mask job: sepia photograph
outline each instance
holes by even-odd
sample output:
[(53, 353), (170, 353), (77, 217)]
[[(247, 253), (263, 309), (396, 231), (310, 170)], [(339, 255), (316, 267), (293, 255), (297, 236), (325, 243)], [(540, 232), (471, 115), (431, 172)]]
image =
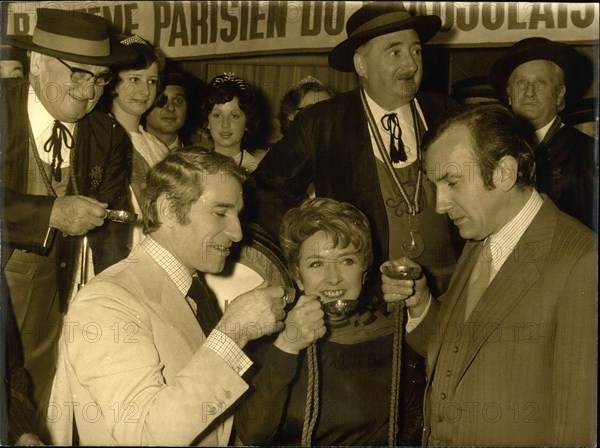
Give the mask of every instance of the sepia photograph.
[(596, 3), (249, 0), (178, 1), (1, 1), (0, 19), (0, 445), (17, 446), (597, 446), (600, 5)]

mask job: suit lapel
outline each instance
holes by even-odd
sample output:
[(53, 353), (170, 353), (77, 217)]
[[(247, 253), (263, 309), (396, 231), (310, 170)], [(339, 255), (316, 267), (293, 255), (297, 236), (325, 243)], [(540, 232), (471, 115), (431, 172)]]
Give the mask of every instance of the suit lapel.
[(154, 311), (158, 318), (178, 332), (181, 337), (187, 344), (191, 351), (195, 352), (205, 339), (204, 335), (193, 312), (189, 306), (186, 299), (166, 273), (144, 249), (140, 248), (134, 255), (139, 261), (140, 265), (146, 271), (143, 276), (144, 280), (142, 287), (147, 305)]
[(464, 359), (458, 370), (456, 386), (481, 348), (485, 341), (495, 334), (495, 330), (526, 295), (530, 288), (536, 283), (542, 271), (546, 256), (550, 250), (558, 215), (556, 207), (546, 199), (537, 215), (520, 239), (515, 248), (482, 296), (470, 317), (468, 321), (480, 323), (468, 340)]

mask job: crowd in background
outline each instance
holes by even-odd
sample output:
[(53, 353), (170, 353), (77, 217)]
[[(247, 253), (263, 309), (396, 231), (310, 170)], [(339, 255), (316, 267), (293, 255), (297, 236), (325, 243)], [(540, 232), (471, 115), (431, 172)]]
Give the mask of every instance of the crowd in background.
[[(242, 444), (318, 444), (414, 444), (424, 440), (445, 444), (582, 442), (576, 427), (554, 436), (545, 433), (549, 410), (540, 411), (540, 423), (528, 437), (517, 423), (501, 428), (451, 426), (440, 413), (457, 363), (452, 356), (460, 348), (423, 337), (438, 314), (459, 327), (487, 306), (463, 300), (460, 270), (472, 271), (496, 232), (522, 210), (557, 221), (558, 236), (547, 245), (559, 240), (569, 251), (569, 292), (587, 297), (572, 281), (587, 281), (578, 257), (589, 257), (590, 229), (597, 233), (597, 135), (585, 135), (560, 119), (566, 104), (578, 104), (591, 82), (589, 61), (566, 45), (535, 37), (518, 42), (495, 65), (484, 83), (495, 90), (478, 100), (419, 92), (422, 71), (421, 48), (439, 29), (439, 18), (425, 15), (421, 21), (381, 9), (362, 7), (348, 23), (348, 39), (333, 50), (328, 61), (335, 70), (357, 72), (362, 88), (342, 93), (308, 74), (284, 94), (277, 115), (279, 130), (274, 130), (261, 105), (262, 88), (229, 71), (206, 81), (181, 70), (148, 41), (136, 35), (110, 35), (112, 54), (89, 55), (37, 41), (15, 39), (0, 49), (0, 72), (3, 82), (4, 137), (2, 293), (5, 312), (9, 443), (38, 444), (51, 440), (44, 422), (61, 383), (92, 400), (124, 396), (144, 406), (148, 427), (110, 424), (101, 433), (87, 420), (76, 423), (86, 443), (232, 443), (231, 430)], [(301, 293), (293, 309), (277, 302), (285, 292), (273, 286), (225, 311), (193, 297), (198, 276), (176, 271), (217, 274), (224, 268), (202, 260), (187, 260), (182, 249), (207, 244), (224, 259), (243, 237), (238, 215), (257, 224), (282, 249), (290, 276)], [(271, 318), (276, 327), (323, 325), (323, 313), (314, 296), (323, 291), (322, 283), (350, 283), (345, 299), (360, 303), (339, 326), (330, 315), (329, 329), (320, 346), (324, 411), (319, 424), (308, 418), (306, 384), (314, 384), (310, 346), (325, 335), (325, 330), (291, 344), (266, 331), (242, 341), (217, 341), (216, 322)], [(111, 371), (111, 350), (88, 353), (80, 346), (57, 343), (68, 303), (71, 320), (106, 313), (118, 321), (132, 318), (144, 329), (135, 362), (122, 350), (113, 352), (130, 371)], [(202, 330), (181, 342), (167, 327), (191, 325), (176, 319), (165, 323), (135, 301), (167, 289), (162, 270), (116, 269), (119, 260), (141, 253), (142, 267), (160, 265), (187, 301)], [(527, 357), (550, 366), (553, 347), (544, 345), (543, 353), (490, 351), (468, 390), (493, 391), (496, 402), (509, 403), (500, 384), (483, 387), (478, 381), (494, 376), (498, 358), (527, 370)], [(451, 173), (439, 174), (440, 165), (464, 157), (460, 148), (470, 144), (483, 147), (480, 155), (482, 188), (458, 199)], [(26, 102), (56, 73), (69, 78), (77, 106)], [(383, 39), (399, 37), (388, 46), (411, 45), (397, 75), (411, 87), (396, 93), (378, 57), (384, 58)], [(381, 263), (407, 255), (424, 273), (406, 284), (378, 274)], [(403, 298), (411, 310), (407, 317), (408, 345), (394, 333), (395, 317), (385, 307)], [(37, 27), (58, 37), (85, 38), (56, 27), (65, 18), (42, 8)], [(234, 423), (218, 423), (219, 411), (206, 409), (206, 402), (230, 405), (241, 396)], [(41, 322), (55, 323), (55, 332), (40, 342), (26, 336)], [(179, 412), (193, 423), (194, 414), (210, 415), (209, 422), (179, 433)], [(497, 265), (486, 286), (495, 287), (494, 276), (512, 285), (502, 263), (490, 256)], [(221, 389), (202, 396), (204, 405), (190, 403), (199, 384)], [(557, 278), (562, 261), (539, 267), (544, 279)], [(541, 398), (552, 383), (523, 380)], [(464, 217), (485, 201), (476, 213), (482, 228), (468, 228)], [(109, 218), (112, 209), (134, 213), (126, 224)], [(579, 417), (586, 415), (561, 395), (556, 403)], [(66, 434), (54, 432), (51, 439), (76, 444), (77, 430)], [(102, 29), (101, 19), (81, 14), (81, 25)], [(545, 286), (544, 316), (558, 307)], [(563, 309), (569, 320), (556, 323), (556, 336), (577, 317)], [(439, 362), (435, 378), (425, 377), (426, 362)], [(193, 192), (196, 176), (207, 176), (206, 190)], [(589, 356), (588, 346), (567, 338), (581, 356)], [(486, 141), (485, 119), (499, 124)], [(334, 248), (330, 253), (311, 256), (310, 247)], [(553, 355), (581, 364), (561, 347)], [(14, 173), (38, 172), (43, 184)], [(180, 357), (172, 354), (184, 342), (193, 348)], [(396, 392), (396, 408), (378, 406)], [(439, 142), (444, 142), (457, 159), (446, 158)], [(257, 416), (252, 411), (266, 404), (270, 413)], [(433, 345), (440, 353), (440, 360), (427, 357)], [(566, 368), (552, 375), (579, 377)], [(394, 13), (393, 23), (372, 25)], [(89, 288), (83, 285), (111, 265)], [(147, 364), (165, 367), (164, 378)], [(400, 373), (405, 380), (395, 389), (394, 377)], [(115, 300), (98, 305), (102, 293)], [(81, 293), (70, 283), (81, 277)], [(112, 374), (121, 382), (106, 388)], [(210, 308), (211, 323), (199, 315)], [(265, 308), (251, 310), (250, 298)], [(552, 210), (537, 192), (552, 199)], [(587, 226), (563, 217), (559, 209)], [(517, 150), (502, 153), (501, 143)], [(519, 139), (508, 138), (517, 129)]]

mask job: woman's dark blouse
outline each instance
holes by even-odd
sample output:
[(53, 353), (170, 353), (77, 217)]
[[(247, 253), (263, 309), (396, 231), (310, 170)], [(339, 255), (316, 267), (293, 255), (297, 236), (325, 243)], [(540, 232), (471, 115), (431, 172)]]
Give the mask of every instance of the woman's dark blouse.
[[(353, 317), (347, 326), (335, 330), (337, 334), (350, 332), (357, 342), (351, 344), (332, 342), (331, 337), (318, 343), (320, 407), (319, 416), (313, 436), (313, 445), (387, 445), (391, 382), (391, 365), (393, 342), (393, 317), (378, 312), (372, 315), (368, 313)], [(258, 341), (250, 349), (250, 355), (255, 364), (246, 377), (250, 385), (250, 391), (241, 398), (235, 417), (237, 435), (245, 445), (300, 445), (305, 411), (308, 370), (305, 349), (298, 355), (288, 354), (278, 349), (269, 341)]]

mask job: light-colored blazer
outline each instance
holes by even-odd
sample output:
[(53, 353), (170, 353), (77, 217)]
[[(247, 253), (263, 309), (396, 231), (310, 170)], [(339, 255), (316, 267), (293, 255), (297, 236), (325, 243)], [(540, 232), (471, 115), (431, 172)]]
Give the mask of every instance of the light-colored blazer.
[[(453, 322), (452, 313), (456, 308), (482, 246), (482, 242), (468, 242), (464, 249), (446, 294), (440, 298), (441, 306), (434, 302), (426, 318), (406, 339), (412, 346), (426, 356), (428, 381), (424, 411), (424, 445), (545, 445), (568, 446), (593, 444), (596, 432), (597, 312), (597, 239), (590, 230), (559, 210), (546, 195), (544, 204), (482, 297), (470, 317), (468, 329)], [(452, 344), (449, 351), (459, 357), (454, 367), (442, 364), (440, 356), (443, 341)], [(446, 378), (447, 389), (432, 394), (432, 379), (437, 375)]]
[(232, 417), (228, 409), (248, 387), (236, 371), (217, 354), (203, 345), (205, 338), (193, 313), (178, 288), (144, 249), (138, 246), (127, 259), (99, 274), (77, 294), (66, 316), (60, 344), (59, 362), (48, 414), (48, 422), (54, 444), (71, 444), (72, 418), (74, 414), (81, 445), (227, 445), (231, 433)]

